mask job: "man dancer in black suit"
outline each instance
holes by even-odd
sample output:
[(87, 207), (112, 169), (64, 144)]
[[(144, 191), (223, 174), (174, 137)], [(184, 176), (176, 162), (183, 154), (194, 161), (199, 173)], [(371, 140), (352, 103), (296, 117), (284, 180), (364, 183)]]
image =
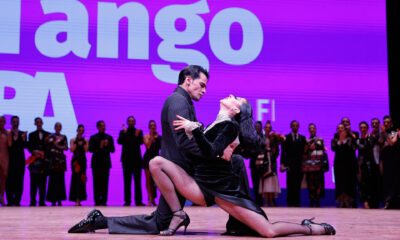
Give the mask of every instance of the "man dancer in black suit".
[(8, 173), (8, 179), (6, 184), (7, 204), (9, 206), (20, 206), (20, 203), (23, 190), (23, 184), (25, 169), (25, 156), (24, 149), (27, 148), (27, 132), (23, 132), (18, 129), (19, 125), (19, 117), (14, 115), (11, 119), (12, 128), (11, 131), (11, 145), (9, 149), (9, 160), (10, 158)]
[(287, 200), (288, 206), (296, 207), (300, 206), (300, 195), (301, 185), (303, 174), (301, 169), (301, 165), (303, 157), (306, 141), (305, 136), (298, 134), (299, 122), (294, 119), (290, 124), (292, 132), (285, 136), (285, 140), (282, 145), (282, 151), (280, 172), (287, 171)]
[(96, 206), (106, 206), (107, 204), (108, 191), (109, 177), (109, 173), (111, 166), (111, 159), (110, 154), (115, 152), (114, 142), (112, 137), (105, 133), (105, 124), (102, 120), (97, 122), (98, 133), (90, 137), (89, 144), (89, 151), (93, 153), (92, 157), (91, 166), (93, 174), (94, 202)]
[(142, 158), (140, 146), (143, 144), (143, 132), (139, 129), (135, 128), (136, 121), (134, 117), (130, 116), (127, 120), (128, 128), (123, 125), (123, 130), (121, 130), (119, 134), (118, 143), (122, 145), (122, 151), (121, 160), (123, 169), (124, 181), (124, 199), (125, 201), (124, 206), (131, 206), (131, 192), (132, 174), (134, 178), (135, 192), (135, 206), (145, 206), (142, 202), (141, 178), (142, 168)]
[[(193, 173), (192, 160), (201, 156), (201, 152), (197, 144), (194, 139), (189, 140), (183, 131), (175, 131), (172, 125), (172, 121), (177, 119), (176, 114), (192, 121), (197, 121), (196, 118), (192, 100), (198, 101), (205, 93), (209, 75), (207, 71), (199, 66), (193, 65), (189, 65), (181, 71), (179, 75), (178, 86), (172, 94), (167, 99), (164, 104), (161, 115), (163, 136), (162, 143), (161, 156), (172, 161), (180, 166), (191, 175)], [(109, 233), (132, 234), (157, 234), (168, 227), (172, 217), (172, 213), (164, 198), (161, 196), (157, 210), (150, 215), (137, 215), (121, 217), (104, 217), (98, 210), (94, 210), (89, 213), (87, 218), (70, 228), (69, 233), (81, 233), (93, 231), (96, 229), (109, 228)], [(246, 172), (242, 158), (234, 154), (231, 160), (234, 170), (241, 175), (243, 180), (242, 184), (248, 185)], [(227, 224), (227, 234), (242, 234), (237, 231), (242, 231), (247, 234), (252, 231), (231, 217)], [(181, 205), (183, 206), (186, 200), (180, 196)]]
[(47, 179), (46, 171), (48, 170), (48, 165), (45, 159), (45, 144), (46, 138), (51, 134), (43, 129), (43, 122), (40, 117), (35, 118), (35, 123), (37, 130), (29, 134), (29, 142), (28, 147), (29, 151), (36, 159), (30, 164), (28, 168), (30, 171), (30, 181), (31, 179), (30, 187), (30, 191), (31, 199), (30, 206), (36, 206), (36, 198), (37, 190), (39, 190), (39, 206), (46, 206), (45, 202)]

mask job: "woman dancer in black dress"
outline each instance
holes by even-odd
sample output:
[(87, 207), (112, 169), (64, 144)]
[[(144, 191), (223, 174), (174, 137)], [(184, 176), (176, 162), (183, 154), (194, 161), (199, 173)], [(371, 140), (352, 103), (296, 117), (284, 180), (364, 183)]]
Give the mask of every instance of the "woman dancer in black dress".
[(89, 141), (83, 137), (84, 131), (85, 130), (83, 125), (79, 125), (77, 131), (77, 137), (71, 140), (70, 147), (71, 145), (71, 152), (73, 152), (73, 155), (71, 163), (72, 174), (71, 181), (71, 186), (70, 191), (69, 200), (75, 202), (75, 206), (81, 206), (80, 202), (87, 199), (86, 187), (86, 183), (87, 179), (86, 174), (87, 163), (86, 152), (88, 152), (89, 145)]
[(232, 143), (237, 140), (239, 131), (252, 131), (251, 107), (247, 100), (230, 95), (220, 101), (220, 111), (215, 122), (208, 127), (203, 134), (200, 130), (200, 125), (178, 116), (179, 120), (174, 121), (173, 125), (179, 130), (184, 129), (189, 137), (193, 136), (207, 159), (196, 161), (194, 178), (190, 177), (186, 172), (177, 165), (170, 161), (161, 157), (154, 158), (150, 163), (150, 170), (156, 183), (174, 214), (173, 218), (168, 229), (159, 234), (164, 235), (173, 235), (180, 226), (185, 226), (185, 230), (190, 221), (188, 215), (183, 211), (176, 194), (175, 189), (186, 198), (199, 205), (206, 206), (217, 204), (224, 210), (253, 229), (263, 237), (272, 237), (293, 234), (311, 234), (315, 235), (326, 234), (335, 234), (334, 228), (328, 224), (316, 224), (306, 219), (300, 224), (281, 222), (271, 223), (263, 211), (244, 192), (240, 185), (237, 176), (233, 174), (232, 167), (229, 161), (230, 157), (224, 150)]
[(152, 206), (150, 205), (156, 206), (155, 200), (156, 196), (156, 190), (155, 185), (150, 172), (149, 169), (149, 161), (156, 156), (158, 156), (161, 148), (161, 136), (157, 133), (156, 128), (156, 124), (154, 120), (150, 120), (149, 125), (150, 133), (144, 136), (143, 139), (144, 143), (146, 147), (146, 151), (143, 157), (143, 167), (145, 171), (146, 179), (146, 186), (148, 194), (148, 202), (147, 206)]

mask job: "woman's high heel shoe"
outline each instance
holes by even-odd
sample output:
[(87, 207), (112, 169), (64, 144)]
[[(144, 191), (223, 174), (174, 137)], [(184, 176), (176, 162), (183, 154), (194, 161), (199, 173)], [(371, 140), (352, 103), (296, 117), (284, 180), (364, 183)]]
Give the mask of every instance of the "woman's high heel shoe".
[[(175, 229), (169, 228), (160, 232), (159, 236), (170, 236), (174, 235), (177, 230), (182, 226), (184, 226), (185, 227), (184, 232), (185, 235), (186, 233), (187, 226), (190, 224), (190, 219), (188, 215), (181, 209), (173, 212), (173, 217), (177, 217), (181, 219), (181, 222), (177, 225)], [(177, 213), (181, 212), (183, 213), (179, 214)]]
[(325, 223), (316, 223), (312, 221), (312, 220), (316, 219), (314, 217), (309, 219), (304, 219), (301, 223), (301, 225), (303, 225), (307, 226), (310, 230), (310, 235), (312, 235), (312, 229), (311, 224), (314, 224), (319, 225), (324, 227), (325, 231), (326, 232), (322, 235), (335, 235), (336, 233), (336, 231), (332, 225)]

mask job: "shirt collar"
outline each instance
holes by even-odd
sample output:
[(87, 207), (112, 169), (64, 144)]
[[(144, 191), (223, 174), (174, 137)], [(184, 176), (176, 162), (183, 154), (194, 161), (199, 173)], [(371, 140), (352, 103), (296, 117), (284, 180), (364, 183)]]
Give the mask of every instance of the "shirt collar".
[(175, 92), (185, 97), (189, 103), (189, 104), (193, 105), (192, 99), (190, 97), (186, 90), (179, 86), (175, 89), (174, 93)]

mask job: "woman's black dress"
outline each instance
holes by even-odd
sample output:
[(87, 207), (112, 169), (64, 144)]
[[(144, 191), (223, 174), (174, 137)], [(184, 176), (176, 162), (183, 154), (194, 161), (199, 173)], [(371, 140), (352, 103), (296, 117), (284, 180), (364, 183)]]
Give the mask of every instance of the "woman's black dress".
[(71, 201), (75, 201), (78, 199), (81, 201), (87, 199), (86, 186), (86, 175), (87, 161), (85, 152), (84, 147), (86, 142), (84, 138), (80, 138), (75, 140), (76, 148), (74, 152), (73, 157), (71, 163), (72, 174), (70, 191), (69, 200)]
[(368, 202), (371, 208), (378, 208), (379, 206), (379, 166), (375, 162), (373, 151), (373, 140), (371, 136), (369, 136), (365, 138), (360, 138), (356, 140), (356, 145), (358, 149), (358, 162), (360, 167), (361, 173), (361, 177), (359, 186), (360, 188), (360, 202)]
[(267, 220), (267, 217), (262, 209), (246, 194), (246, 190), (240, 184), (240, 179), (233, 170), (231, 163), (221, 158), (226, 147), (238, 137), (239, 127), (237, 123), (227, 120), (215, 124), (215, 125), (203, 133), (199, 128), (194, 129), (192, 132), (195, 139), (204, 155), (209, 156), (208, 159), (197, 160), (194, 167), (194, 179), (198, 184), (205, 198), (207, 206), (215, 205), (215, 197), (217, 197), (263, 215)]
[(354, 200), (356, 200), (357, 194), (356, 186), (357, 184), (357, 163), (354, 158), (354, 153), (355, 145), (354, 140), (350, 137), (346, 137), (345, 141), (341, 142), (336, 138), (332, 140), (332, 150), (335, 151), (334, 167), (335, 183), (335, 197), (336, 199), (343, 193), (349, 196)]
[(146, 150), (146, 151), (143, 157), (143, 167), (144, 169), (148, 169), (149, 167), (149, 161), (156, 156), (158, 156), (161, 148), (161, 143), (162, 137), (160, 136), (156, 137), (158, 138), (154, 138), (153, 142), (151, 144), (150, 148)]
[(48, 187), (46, 199), (49, 202), (55, 202), (63, 200), (66, 200), (65, 175), (66, 167), (66, 158), (63, 152), (64, 150), (59, 149), (54, 145), (55, 141), (60, 141), (58, 145), (67, 147), (67, 137), (64, 135), (60, 135), (52, 134), (47, 141), (48, 143), (48, 150), (46, 154), (50, 162), (49, 177)]

